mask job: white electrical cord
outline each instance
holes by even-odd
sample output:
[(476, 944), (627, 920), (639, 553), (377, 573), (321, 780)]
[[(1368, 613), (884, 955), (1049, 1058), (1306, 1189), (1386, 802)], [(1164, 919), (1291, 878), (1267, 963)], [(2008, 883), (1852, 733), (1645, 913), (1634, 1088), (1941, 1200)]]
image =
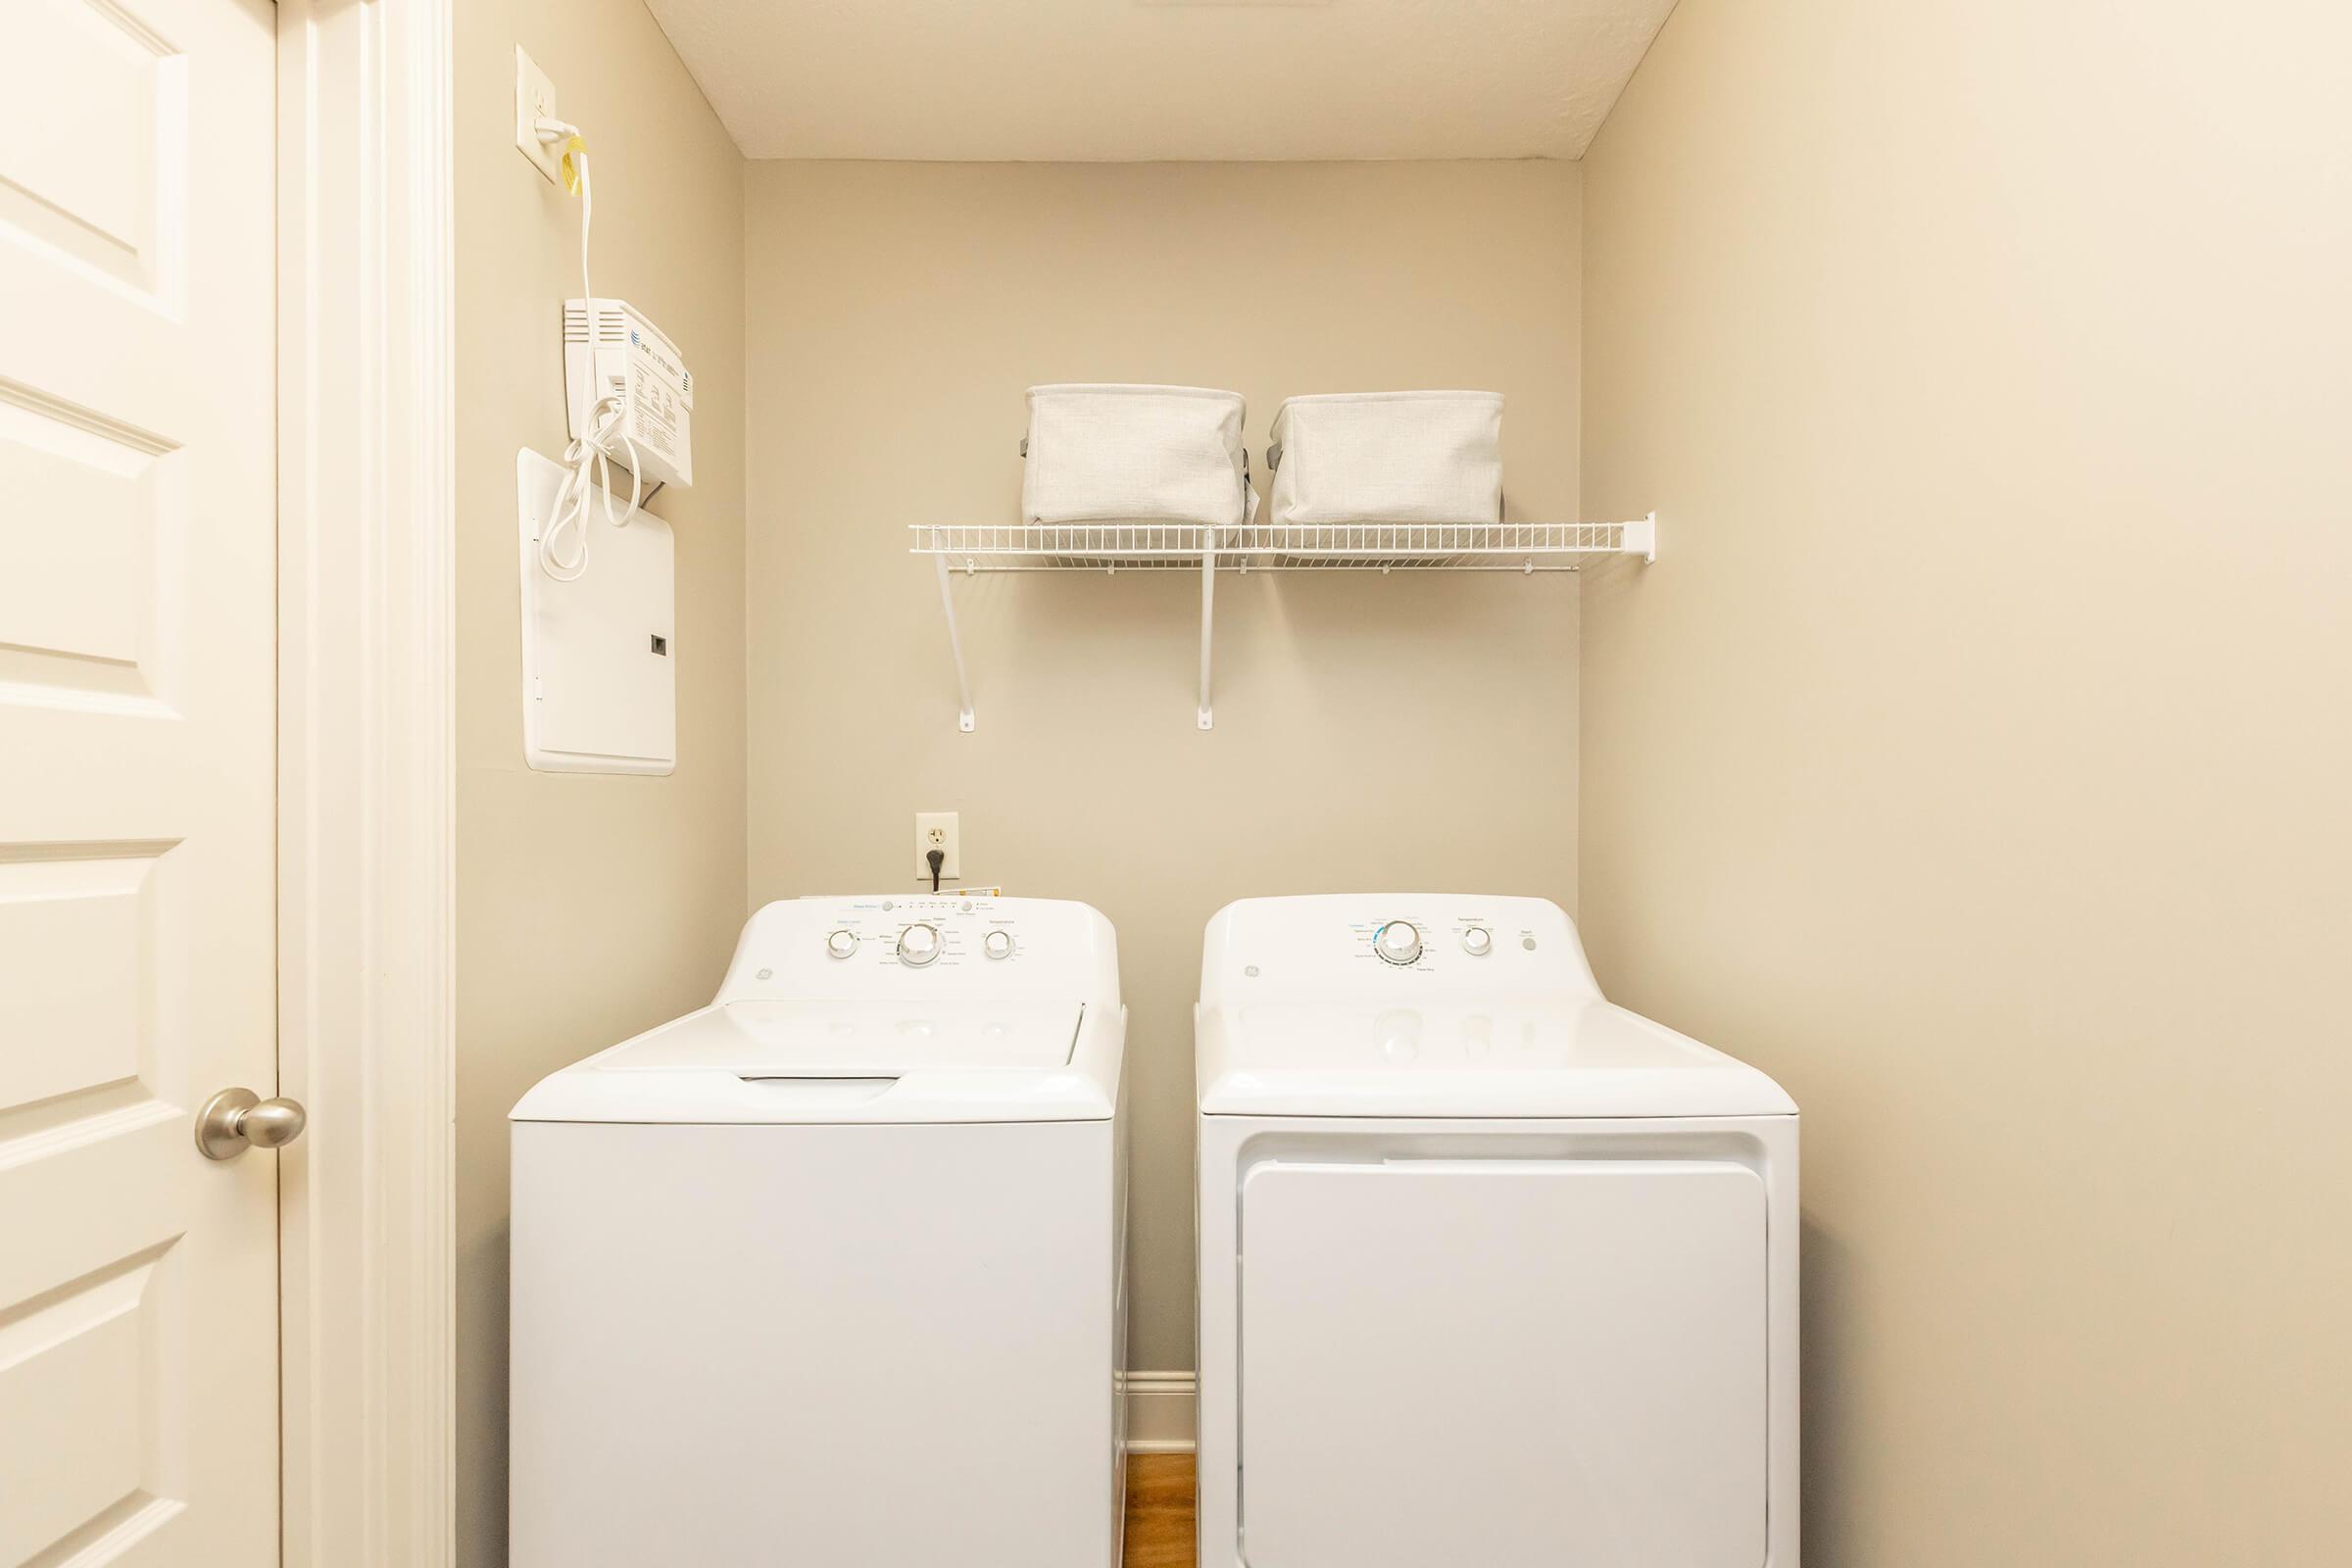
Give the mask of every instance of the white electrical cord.
[[(602, 511), (610, 526), (624, 526), (634, 515), (642, 497), (639, 457), (633, 443), (619, 427), (624, 411), (622, 392), (603, 394), (583, 415), (580, 431), (567, 443), (561, 461), (565, 470), (540, 540), (539, 555), (542, 569), (556, 581), (574, 581), (586, 572), (590, 548), (589, 508), (592, 485), (604, 492)], [(589, 248), (593, 210), (588, 154), (576, 125), (543, 117), (534, 123), (542, 143), (570, 142), (567, 155), (576, 165), (583, 207), (580, 241), (583, 302), (587, 317), (587, 354), (591, 382), (596, 376), (602, 318), (590, 282)], [(625, 453), (633, 488), (627, 509), (614, 516), (610, 476), (615, 441)], [(566, 559), (559, 543), (567, 532), (577, 536), (577, 553)]]

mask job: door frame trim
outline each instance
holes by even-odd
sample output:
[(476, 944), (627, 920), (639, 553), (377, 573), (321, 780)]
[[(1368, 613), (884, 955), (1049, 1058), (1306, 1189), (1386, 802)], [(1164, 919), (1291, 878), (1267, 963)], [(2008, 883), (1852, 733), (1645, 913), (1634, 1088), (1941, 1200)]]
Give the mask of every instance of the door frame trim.
[(287, 1568), (445, 1568), (454, 1561), (454, 422), (453, 0), (280, 0), (277, 7), (278, 801), (279, 1084), (309, 1107), (312, 1130), (281, 1158), (282, 1559)]

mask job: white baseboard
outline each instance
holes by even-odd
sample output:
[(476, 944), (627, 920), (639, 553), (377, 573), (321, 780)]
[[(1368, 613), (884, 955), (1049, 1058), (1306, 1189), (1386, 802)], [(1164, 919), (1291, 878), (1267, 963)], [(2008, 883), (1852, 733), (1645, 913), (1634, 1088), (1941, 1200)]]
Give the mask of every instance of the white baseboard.
[(1197, 1435), (1196, 1377), (1193, 1372), (1126, 1372), (1123, 1383), (1129, 1452), (1134, 1453), (1187, 1453), (1195, 1451)]

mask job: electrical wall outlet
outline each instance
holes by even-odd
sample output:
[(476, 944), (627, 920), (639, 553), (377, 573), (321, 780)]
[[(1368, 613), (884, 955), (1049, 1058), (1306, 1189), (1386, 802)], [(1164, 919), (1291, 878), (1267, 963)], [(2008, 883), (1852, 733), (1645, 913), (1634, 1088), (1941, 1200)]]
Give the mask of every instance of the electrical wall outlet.
[(915, 816), (915, 871), (917, 879), (927, 887), (932, 877), (928, 854), (936, 848), (945, 854), (940, 875), (943, 882), (959, 879), (959, 833), (957, 812), (917, 812)]
[(540, 118), (558, 118), (554, 88), (548, 76), (518, 45), (515, 50), (515, 140), (517, 149), (552, 182), (562, 183), (559, 169), (562, 145), (541, 140), (535, 124)]

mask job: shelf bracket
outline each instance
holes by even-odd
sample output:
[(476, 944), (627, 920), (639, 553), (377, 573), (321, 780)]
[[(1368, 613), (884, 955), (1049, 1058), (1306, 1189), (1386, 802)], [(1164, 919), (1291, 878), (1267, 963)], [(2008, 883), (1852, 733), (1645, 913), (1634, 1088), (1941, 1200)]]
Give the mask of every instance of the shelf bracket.
[(1626, 524), (1622, 541), (1626, 553), (1641, 553), (1645, 564), (1654, 564), (1656, 558), (1656, 514), (1653, 509), (1642, 520)]
[(933, 558), (947, 625), (959, 697), (958, 728), (967, 734), (976, 728), (976, 719), (959, 634), (946, 555), (936, 553)]
[(1203, 529), (1200, 648), (1200, 693), (1197, 718), (1199, 730), (1207, 731), (1213, 728), (1211, 686), (1214, 585), (1220, 549), (1220, 537), (1216, 527)]

